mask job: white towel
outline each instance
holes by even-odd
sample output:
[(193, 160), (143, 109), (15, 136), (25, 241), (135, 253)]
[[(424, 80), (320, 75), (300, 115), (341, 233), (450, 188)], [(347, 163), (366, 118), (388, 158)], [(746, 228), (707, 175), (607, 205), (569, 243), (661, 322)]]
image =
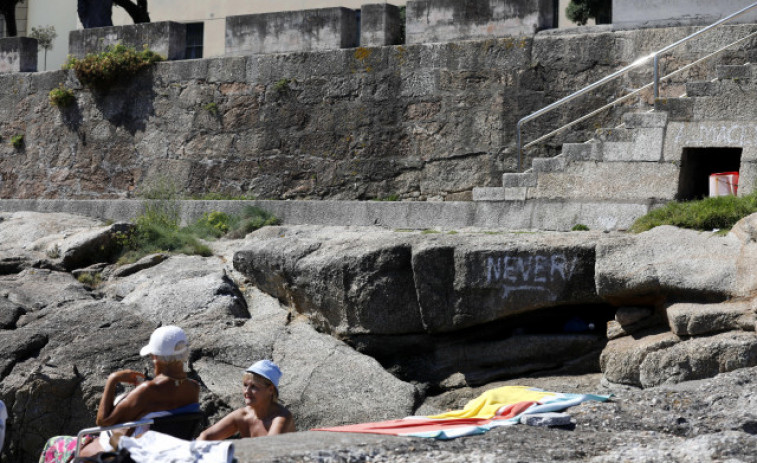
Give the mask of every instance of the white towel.
[(234, 452), (233, 444), (229, 441), (187, 441), (154, 431), (148, 431), (139, 438), (123, 437), (119, 443), (119, 448), (126, 448), (130, 453), (132, 459), (138, 463), (232, 463)]

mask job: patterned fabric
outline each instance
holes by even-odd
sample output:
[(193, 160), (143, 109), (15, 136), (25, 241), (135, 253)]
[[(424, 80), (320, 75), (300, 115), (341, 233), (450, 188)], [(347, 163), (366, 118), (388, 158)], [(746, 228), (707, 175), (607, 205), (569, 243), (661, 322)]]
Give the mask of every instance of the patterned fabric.
[[(77, 438), (74, 436), (56, 436), (51, 438), (46, 442), (38, 463), (67, 463), (73, 460), (76, 450), (76, 444)], [(82, 440), (82, 448), (94, 439), (94, 436), (85, 436)]]

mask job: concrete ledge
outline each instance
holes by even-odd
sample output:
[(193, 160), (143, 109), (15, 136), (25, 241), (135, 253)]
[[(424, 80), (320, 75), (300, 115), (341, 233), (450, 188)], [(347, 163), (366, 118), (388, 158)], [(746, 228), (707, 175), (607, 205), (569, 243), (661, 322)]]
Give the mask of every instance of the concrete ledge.
[(333, 49), (356, 47), (358, 42), (357, 29), (357, 19), (355, 11), (347, 8), (323, 8), (317, 9), (245, 15), (226, 17), (226, 37), (225, 50), (227, 55), (317, 51)]
[(185, 58), (186, 48), (186, 25), (177, 22), (165, 21), (160, 22), (86, 29), (80, 30), (74, 30), (69, 33), (69, 54), (77, 58), (82, 58), (91, 53), (98, 53), (106, 51), (108, 47), (119, 43), (140, 50), (145, 46), (169, 60), (179, 60)]
[(24, 37), (12, 37), (10, 38), (4, 38), (0, 39), (0, 73), (23, 72), (37, 72), (37, 54), (38, 48), (36, 39)]
[[(257, 206), (277, 216), (283, 223), (293, 225), (324, 225), (379, 226), (390, 228), (424, 229), (433, 228), (443, 230), (474, 228), (509, 230), (548, 230), (567, 231), (580, 222), (591, 229), (612, 230), (629, 228), (635, 219), (647, 213), (653, 205), (650, 201), (637, 202), (576, 200), (530, 200), (525, 201), (445, 202), (318, 201), (180, 201), (183, 223), (192, 222), (207, 212), (214, 211), (238, 213), (247, 205)], [(143, 204), (138, 200), (35, 200), (1, 199), (0, 212), (34, 211), (39, 212), (62, 212), (98, 218), (102, 220), (130, 221), (142, 212)]]

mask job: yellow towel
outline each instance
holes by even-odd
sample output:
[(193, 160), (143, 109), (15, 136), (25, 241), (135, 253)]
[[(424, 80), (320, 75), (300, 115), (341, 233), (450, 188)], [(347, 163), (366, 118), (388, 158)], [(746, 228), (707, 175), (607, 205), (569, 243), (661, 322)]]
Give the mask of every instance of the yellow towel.
[(429, 417), (435, 419), (464, 418), (473, 418), (488, 419), (494, 417), (497, 410), (503, 406), (509, 405), (525, 401), (534, 402), (540, 401), (547, 397), (555, 397), (555, 393), (547, 392), (524, 386), (505, 386), (484, 392), (482, 395), (468, 402), (462, 410), (456, 410)]

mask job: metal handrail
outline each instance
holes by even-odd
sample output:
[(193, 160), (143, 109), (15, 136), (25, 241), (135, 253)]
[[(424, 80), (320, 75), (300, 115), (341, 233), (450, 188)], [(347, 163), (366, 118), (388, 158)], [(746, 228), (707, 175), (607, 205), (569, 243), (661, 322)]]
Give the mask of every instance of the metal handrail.
[[(624, 101), (653, 86), (654, 82), (651, 82), (599, 108), (576, 119), (571, 122), (540, 137), (524, 145), (523, 150), (527, 149), (579, 123), (584, 121), (617, 104)], [(729, 44), (701, 58), (678, 69), (660, 78), (660, 81), (664, 81), (693, 67), (717, 54), (718, 54), (735, 45), (745, 41), (753, 37), (757, 36), (757, 31), (756, 31), (743, 38)]]
[[(659, 56), (664, 53), (686, 42), (743, 14), (752, 9), (757, 7), (757, 2), (756, 2), (684, 38), (653, 53), (638, 59), (632, 63), (593, 83), (539, 110), (519, 120), (517, 124), (518, 163), (516, 171), (520, 172), (522, 167), (522, 154), (523, 150), (521, 136), (521, 128), (524, 123), (541, 116), (627, 73), (631, 70), (645, 63), (651, 59), (654, 64), (654, 78), (653, 83), (646, 86), (653, 85), (655, 98), (659, 97)], [(608, 106), (601, 108), (604, 109)]]

